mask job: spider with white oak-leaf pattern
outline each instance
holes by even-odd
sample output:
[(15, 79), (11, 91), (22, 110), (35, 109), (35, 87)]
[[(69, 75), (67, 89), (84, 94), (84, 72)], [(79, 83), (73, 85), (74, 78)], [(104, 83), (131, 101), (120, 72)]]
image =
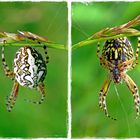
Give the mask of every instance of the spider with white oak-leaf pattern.
[[(43, 47), (46, 55), (46, 60), (44, 60), (43, 56), (35, 49), (30, 46), (25, 46), (20, 48), (16, 53), (16, 55), (14, 59), (14, 71), (11, 71), (8, 66), (5, 59), (4, 50), (4, 46), (3, 44), (2, 51), (2, 62), (5, 74), (6, 74), (6, 76), (13, 80), (14, 80), (14, 82), (11, 94), (10, 95), (7, 99), (6, 105), (9, 112), (11, 112), (11, 111), (14, 106), (18, 95), (19, 85), (33, 89), (34, 88), (41, 93), (42, 96), (40, 100), (39, 101), (35, 101), (27, 100), (28, 101), (36, 104), (40, 104), (43, 103), (46, 94), (45, 90), (45, 86), (43, 82), (47, 73), (47, 65), (49, 57), (47, 55), (47, 46), (44, 45)], [(6, 42), (5, 40), (4, 45)], [(35, 40), (34, 37), (33, 40)], [(32, 39), (31, 37), (30, 39)], [(38, 43), (40, 43), (39, 41)]]

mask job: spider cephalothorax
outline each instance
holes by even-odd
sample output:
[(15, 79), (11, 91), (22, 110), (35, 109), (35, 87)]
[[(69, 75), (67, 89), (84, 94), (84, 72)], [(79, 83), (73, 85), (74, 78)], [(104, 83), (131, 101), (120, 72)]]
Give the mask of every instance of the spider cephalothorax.
[(101, 65), (102, 65), (107, 69), (109, 70), (109, 73), (106, 80), (105, 80), (99, 95), (100, 96), (99, 103), (100, 108), (104, 111), (106, 116), (109, 117), (110, 117), (107, 110), (106, 103), (106, 96), (111, 82), (112, 80), (115, 84), (117, 83), (121, 83), (119, 82), (124, 81), (133, 95), (136, 109), (137, 114), (136, 117), (139, 115), (140, 98), (139, 96), (138, 89), (136, 85), (133, 81), (126, 73), (129, 70), (133, 69), (138, 63), (138, 55), (140, 44), (140, 40), (139, 38), (138, 47), (134, 56), (134, 54), (132, 46), (128, 39), (125, 37), (121, 38), (120, 38), (108, 40), (106, 41), (101, 54), (100, 56), (99, 51), (99, 43), (98, 46), (97, 54), (100, 60)]
[[(45, 78), (47, 72), (47, 68), (46, 63), (48, 63), (48, 57), (46, 57), (46, 62), (40, 53), (32, 47), (28, 46), (21, 47), (16, 53), (16, 55), (14, 59), (14, 71), (10, 71), (10, 70), (6, 63), (4, 53), (4, 45), (2, 48), (2, 61), (4, 68), (5, 74), (10, 78), (14, 80), (14, 85), (11, 94), (8, 98), (6, 103), (8, 111), (11, 111), (16, 101), (16, 100), (18, 93), (19, 85), (31, 88), (34, 88), (38, 90), (42, 95), (42, 97), (40, 101), (33, 101), (27, 100), (29, 101), (37, 104), (41, 104), (44, 100), (45, 94), (44, 84), (43, 82)], [(46, 49), (46, 46), (44, 46), (44, 49)], [(45, 54), (47, 54), (47, 51), (45, 51)]]

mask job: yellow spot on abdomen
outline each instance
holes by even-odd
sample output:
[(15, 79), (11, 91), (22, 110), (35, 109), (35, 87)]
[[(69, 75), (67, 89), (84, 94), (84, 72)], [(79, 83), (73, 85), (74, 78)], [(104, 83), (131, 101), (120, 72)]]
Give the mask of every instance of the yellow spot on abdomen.
[(119, 51), (115, 50), (115, 59), (119, 58), (118, 57), (118, 52)]

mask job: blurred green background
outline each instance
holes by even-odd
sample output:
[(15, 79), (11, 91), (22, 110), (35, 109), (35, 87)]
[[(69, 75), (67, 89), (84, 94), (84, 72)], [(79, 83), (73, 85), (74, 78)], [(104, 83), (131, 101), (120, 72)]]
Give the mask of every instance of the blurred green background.
[[(40, 98), (40, 94), (34, 90), (28, 89), (29, 88), (20, 87), (19, 95), (17, 99), (16, 103), (11, 113), (7, 112), (5, 104), (5, 99), (7, 95), (9, 95), (12, 89), (13, 82), (5, 76), (2, 66), (1, 61), (0, 64), (0, 101), (0, 137), (20, 137), (25, 138), (50, 137), (66, 137), (67, 133), (67, 52), (63, 50), (49, 48), (48, 53), (50, 58), (48, 66), (48, 73), (45, 80), (47, 95), (45, 102), (41, 105), (36, 105), (29, 103), (25, 102), (24, 99), (29, 99), (36, 100)], [(10, 32), (15, 33), (19, 30), (24, 31), (29, 31), (44, 37), (46, 37), (53, 42), (67, 45), (67, 2), (61, 2), (58, 3), (54, 2), (0, 2), (0, 31)], [(12, 69), (13, 60), (16, 52), (19, 48), (13, 46), (5, 49), (5, 53), (7, 62)], [(41, 52), (43, 53), (43, 49), (37, 48)]]
[[(107, 105), (110, 115), (117, 118), (117, 121), (109, 120), (100, 109), (98, 105), (99, 97), (99, 92), (106, 77), (107, 71), (100, 66), (99, 61), (96, 55), (97, 43), (91, 45), (85, 46), (81, 48), (73, 50), (72, 59), (72, 114), (72, 137), (113, 137), (118, 138), (122, 137), (126, 138), (131, 137), (140, 137), (140, 116), (136, 121), (135, 117), (136, 113), (132, 95), (127, 87), (124, 83), (117, 85), (118, 92), (119, 96), (117, 96), (114, 88), (114, 84), (112, 83), (107, 96)], [(92, 3), (72, 3), (72, 43), (74, 44), (85, 39), (100, 30), (107, 27), (111, 27), (123, 24), (134, 18), (140, 14), (140, 2), (96, 2)], [(140, 90), (140, 66), (137, 66), (135, 69), (128, 73), (132, 78)], [(137, 45), (137, 37), (131, 37), (130, 40), (135, 51)], [(100, 42), (102, 47), (105, 42)]]

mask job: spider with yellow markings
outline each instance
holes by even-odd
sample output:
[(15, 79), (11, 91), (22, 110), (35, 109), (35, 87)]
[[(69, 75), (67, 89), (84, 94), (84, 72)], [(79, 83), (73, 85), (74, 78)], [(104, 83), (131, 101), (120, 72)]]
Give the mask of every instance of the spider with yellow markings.
[[(47, 46), (43, 45), (44, 50), (46, 55), (46, 60), (44, 60), (44, 59), (41, 53), (40, 53), (35, 49), (30, 46), (24, 46), (19, 49), (16, 53), (14, 60), (14, 71), (11, 71), (8, 66), (5, 59), (4, 50), (4, 46), (3, 44), (2, 51), (2, 62), (5, 74), (6, 74), (6, 76), (13, 80), (14, 80), (13, 88), (11, 93), (9, 97), (8, 96), (6, 104), (8, 112), (12, 112), (11, 111), (14, 106), (18, 95), (19, 85), (27, 87), (33, 89), (33, 88), (40, 92), (42, 96), (40, 100), (39, 101), (35, 101), (27, 100), (28, 101), (36, 104), (40, 104), (43, 103), (46, 94), (45, 90), (45, 86), (43, 82), (47, 73), (47, 66), (46, 64), (48, 63)], [(32, 40), (33, 41), (37, 41), (40, 45), (41, 43), (41, 42), (37, 40), (41, 39), (36, 35), (29, 32), (20, 32), (22, 37), (24, 36), (24, 37)], [(5, 39), (4, 44), (6, 43), (6, 40)]]
[(138, 56), (140, 45), (140, 38), (138, 38), (138, 46), (136, 50), (136, 54), (135, 55), (132, 46), (127, 37), (121, 37), (123, 38), (119, 38), (108, 40), (106, 41), (101, 54), (100, 53), (100, 44), (98, 43), (97, 55), (100, 60), (100, 64), (109, 71), (109, 75), (108, 73), (106, 80), (104, 82), (102, 87), (100, 91), (99, 98), (99, 106), (104, 112), (106, 116), (112, 119), (116, 120), (109, 115), (106, 104), (106, 96), (108, 92), (110, 84), (113, 80), (114, 84), (118, 84), (124, 81), (132, 94), (134, 98), (134, 100), (136, 111), (136, 118), (138, 117), (139, 113), (140, 101), (139, 92), (137, 86), (134, 82), (128, 75), (126, 72), (133, 69), (138, 63)]

